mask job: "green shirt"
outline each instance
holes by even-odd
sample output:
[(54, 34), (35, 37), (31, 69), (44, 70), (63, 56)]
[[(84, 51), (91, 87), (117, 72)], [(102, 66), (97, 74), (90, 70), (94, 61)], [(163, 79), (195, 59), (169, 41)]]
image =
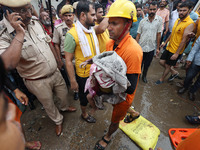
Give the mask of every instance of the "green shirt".
[(74, 37), (69, 33), (67, 33), (65, 38), (64, 45), (64, 51), (71, 53), (74, 53), (76, 45), (76, 43)]

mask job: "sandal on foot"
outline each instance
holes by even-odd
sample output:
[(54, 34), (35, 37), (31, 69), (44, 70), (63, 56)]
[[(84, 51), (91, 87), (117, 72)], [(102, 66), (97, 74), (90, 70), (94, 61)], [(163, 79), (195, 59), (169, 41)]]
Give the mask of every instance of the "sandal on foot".
[(83, 115), (81, 115), (82, 119), (89, 123), (96, 123), (96, 119), (90, 115), (88, 113), (88, 117), (86, 118), (83, 117)]
[[(101, 140), (99, 140), (98, 142), (97, 140), (96, 146), (95, 144), (94, 150), (103, 150), (107, 147), (103, 147), (100, 143)], [(109, 144), (111, 140), (109, 141), (104, 138), (106, 136), (103, 136), (102, 139), (107, 145)]]
[(124, 120), (125, 123), (129, 123), (133, 121), (138, 118), (139, 118), (140, 115), (133, 117), (131, 115), (127, 115)]

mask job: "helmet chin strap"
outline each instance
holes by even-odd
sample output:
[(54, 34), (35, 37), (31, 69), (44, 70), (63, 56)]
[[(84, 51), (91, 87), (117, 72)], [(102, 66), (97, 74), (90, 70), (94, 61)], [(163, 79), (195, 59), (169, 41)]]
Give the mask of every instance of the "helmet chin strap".
[(128, 29), (129, 25), (131, 22), (127, 22), (129, 23), (126, 23), (126, 25), (121, 34), (117, 39), (117, 40), (121, 40), (121, 39), (125, 33)]

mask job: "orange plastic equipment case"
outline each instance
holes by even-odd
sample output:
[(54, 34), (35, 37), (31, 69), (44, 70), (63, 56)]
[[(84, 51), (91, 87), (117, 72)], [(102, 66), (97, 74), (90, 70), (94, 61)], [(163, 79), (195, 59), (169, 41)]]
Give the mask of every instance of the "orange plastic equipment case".
[(174, 146), (177, 148), (178, 144), (183, 140), (185, 139), (191, 134), (198, 129), (196, 128), (172, 128), (168, 130), (169, 134), (169, 135)]

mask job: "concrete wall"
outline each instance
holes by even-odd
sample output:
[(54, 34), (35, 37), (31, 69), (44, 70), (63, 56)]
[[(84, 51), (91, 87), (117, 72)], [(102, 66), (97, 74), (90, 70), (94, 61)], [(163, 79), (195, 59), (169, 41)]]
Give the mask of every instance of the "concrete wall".
[[(31, 0), (31, 4), (35, 7), (36, 10), (39, 14), (38, 0)], [(63, 1), (61, 0), (57, 0), (59, 1), (53, 0), (51, 0), (52, 5), (56, 8), (54, 9), (57, 9), (57, 5), (61, 2)], [(46, 5), (45, 0), (42, 0), (43, 2), (44, 7), (46, 7)]]

